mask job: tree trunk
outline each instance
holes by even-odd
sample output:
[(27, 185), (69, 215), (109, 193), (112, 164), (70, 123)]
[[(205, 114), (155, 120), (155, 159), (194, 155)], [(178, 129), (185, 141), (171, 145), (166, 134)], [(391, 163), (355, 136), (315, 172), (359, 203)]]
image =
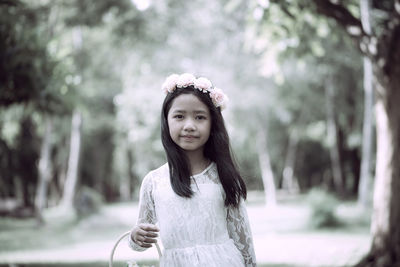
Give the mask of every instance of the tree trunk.
[(23, 186), (23, 182), (20, 176), (18, 175), (16, 175), (13, 181), (13, 186), (14, 186), (13, 190), (15, 195), (14, 196), (15, 199), (24, 205), (25, 205)]
[(36, 218), (39, 224), (43, 224), (44, 222), (42, 212), (46, 205), (47, 201), (47, 196), (48, 186), (51, 178), (52, 172), (52, 166), (50, 158), (52, 143), (52, 119), (49, 115), (45, 120), (45, 131), (42, 143), (39, 164), (38, 168), (39, 170), (39, 180), (37, 184), (37, 188), (35, 200), (35, 212)]
[(372, 180), (371, 171), (372, 143), (372, 131), (373, 127), (372, 123), (373, 95), (372, 80), (373, 78), (371, 60), (365, 57), (364, 58), (364, 110), (363, 127), (362, 150), (361, 169), (359, 182), (358, 197), (358, 204), (364, 208), (368, 208), (371, 203), (371, 198)]
[(57, 187), (59, 198), (55, 200), (57, 201), (59, 205), (62, 200), (63, 193), (63, 189), (65, 186), (68, 169), (68, 159), (69, 153), (66, 151), (70, 150), (69, 147), (68, 141), (64, 140), (64, 138), (63, 137), (63, 141), (58, 144), (58, 154), (57, 152), (55, 161), (57, 162), (56, 169), (57, 167), (56, 176), (56, 181), (55, 186)]
[[(361, 156), (360, 154), (359, 156), (359, 152), (358, 148), (352, 148), (351, 150), (350, 148), (348, 155), (348, 159), (350, 162), (351, 166), (350, 170), (353, 174), (353, 181), (351, 189), (351, 195), (357, 196), (358, 194), (359, 182), (360, 176)], [(371, 192), (373, 191), (372, 185), (371, 187)], [(369, 194), (371, 194), (372, 197), (372, 193)], [(371, 202), (372, 204), (372, 199)]]
[[(364, 108), (363, 129), (362, 148), (361, 171), (359, 180), (358, 199), (358, 204), (364, 208), (369, 208), (371, 201), (370, 193), (371, 189), (372, 177), (370, 172), (371, 170), (372, 138), (372, 131), (373, 127), (372, 122), (373, 96), (373, 73), (371, 60), (365, 55), (363, 63), (364, 67)], [(360, 0), (361, 22), (366, 34), (371, 34), (372, 32), (370, 20), (370, 0)]]
[[(61, 206), (67, 210), (71, 209), (73, 205), (78, 177), (78, 170), (80, 149), (81, 127), (81, 114), (76, 110), (74, 110), (72, 118), (71, 131), (70, 152), (68, 162), (68, 167), (65, 180), (62, 200), (61, 201)], [(72, 38), (73, 48), (77, 51), (81, 51), (83, 41), (81, 28), (78, 26), (73, 29), (72, 34)], [(78, 65), (78, 70), (82, 70), (82, 66)]]
[(344, 186), (343, 179), (341, 162), (339, 149), (338, 142), (338, 132), (334, 104), (334, 96), (333, 81), (330, 79), (328, 79), (325, 87), (327, 119), (327, 134), (330, 151), (331, 162), (332, 166), (333, 182), (335, 189), (340, 195), (344, 194)]
[(294, 172), (295, 161), (298, 142), (298, 138), (297, 133), (293, 132), (289, 135), (289, 139), (287, 151), (285, 162), (285, 164), (282, 175), (282, 188), (287, 190), (288, 192), (292, 194), (300, 192), (299, 191), (299, 185), (297, 179), (295, 179)]
[[(377, 100), (376, 105), (376, 130), (377, 140), (376, 173), (373, 200), (373, 211), (371, 227), (372, 237), (372, 245), (370, 253), (358, 266), (400, 266), (400, 229), (399, 225), (400, 219), (400, 116), (400, 50), (394, 49), (386, 59), (391, 62), (383, 68), (379, 61), (374, 63), (374, 71), (376, 83)], [(397, 26), (397, 31), (393, 32), (392, 42), (396, 47), (400, 47), (400, 26)]]
[(120, 186), (119, 184), (120, 192), (120, 196), (122, 201), (127, 201), (131, 200), (132, 196), (132, 190), (131, 192), (132, 184), (132, 178), (133, 158), (133, 154), (131, 149), (129, 145), (125, 143), (125, 146), (126, 150), (124, 150), (126, 159), (125, 171), (122, 172), (123, 174), (120, 180)]
[(261, 172), (264, 189), (265, 197), (265, 202), (267, 207), (272, 207), (276, 206), (276, 189), (274, 177), (270, 162), (270, 158), (269, 156), (267, 143), (266, 139), (267, 139), (266, 131), (260, 126), (258, 130), (257, 136), (256, 141), (257, 139), (257, 148), (258, 156)]
[(71, 131), (70, 154), (69, 153), (68, 168), (66, 178), (64, 185), (63, 197), (61, 203), (64, 208), (69, 209), (73, 207), (73, 202), (75, 194), (78, 177), (79, 154), (80, 150), (81, 126), (81, 115), (78, 111), (74, 111), (72, 119)]
[[(395, 82), (391, 84), (391, 88), (385, 88), (388, 92), (384, 98), (378, 97), (376, 105), (377, 131), (377, 156), (376, 169), (375, 188), (373, 200), (373, 210), (371, 230), (373, 238), (371, 250), (369, 254), (358, 266), (400, 266), (400, 229), (399, 225), (400, 219), (400, 138), (400, 83), (398, 77)], [(400, 68), (397, 64), (397, 74), (400, 78)]]
[[(376, 173), (373, 200), (373, 210), (371, 227), (372, 239), (372, 247), (367, 257), (357, 265), (360, 266), (400, 266), (400, 229), (399, 225), (400, 219), (400, 112), (400, 52), (398, 48), (400, 45), (400, 27), (398, 22), (388, 28), (386, 33), (379, 42), (383, 42), (377, 45), (380, 49), (377, 59), (373, 63), (373, 69), (375, 74), (377, 99), (376, 108), (376, 130), (377, 140)], [(361, 0), (361, 9), (365, 8), (365, 12), (369, 12), (370, 6), (370, 0)], [(395, 6), (397, 10), (397, 21), (400, 14), (400, 2), (396, 1)]]

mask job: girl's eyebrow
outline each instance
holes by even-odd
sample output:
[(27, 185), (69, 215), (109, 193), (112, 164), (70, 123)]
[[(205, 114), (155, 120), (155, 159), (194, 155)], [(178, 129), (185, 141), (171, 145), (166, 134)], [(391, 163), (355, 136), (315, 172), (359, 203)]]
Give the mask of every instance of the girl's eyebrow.
[(194, 113), (199, 114), (206, 114), (208, 113), (204, 110), (195, 110)]
[[(188, 111), (179, 109), (175, 109), (171, 111), (174, 113), (188, 113), (186, 112)], [(194, 110), (193, 113), (198, 114), (207, 114), (207, 111), (203, 110)]]
[(186, 111), (185, 110), (173, 109), (172, 112), (175, 113), (186, 113)]

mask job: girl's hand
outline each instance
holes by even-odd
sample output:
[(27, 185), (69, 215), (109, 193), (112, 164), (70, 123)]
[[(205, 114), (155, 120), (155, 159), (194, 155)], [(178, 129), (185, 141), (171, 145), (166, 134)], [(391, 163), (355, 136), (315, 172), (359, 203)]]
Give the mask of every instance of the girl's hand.
[(157, 226), (152, 224), (147, 224), (141, 223), (143, 224), (139, 224), (132, 230), (131, 235), (132, 240), (141, 247), (148, 248), (152, 247), (152, 243), (157, 243), (156, 237), (158, 237), (157, 231), (158, 232), (160, 231), (159, 230)]

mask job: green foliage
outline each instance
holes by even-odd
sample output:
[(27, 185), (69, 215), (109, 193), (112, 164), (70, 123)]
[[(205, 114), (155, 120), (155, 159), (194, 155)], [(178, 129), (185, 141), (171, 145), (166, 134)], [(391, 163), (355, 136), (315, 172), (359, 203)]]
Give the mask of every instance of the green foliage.
[[(70, 118), (61, 114), (70, 114), (72, 109), (77, 109), (83, 114), (82, 143), (79, 174), (80, 184), (94, 189), (104, 196), (106, 201), (113, 201), (118, 197), (121, 181), (129, 180), (130, 194), (138, 188), (141, 178), (150, 170), (166, 161), (160, 140), (159, 117), (163, 97), (159, 88), (164, 78), (172, 72), (192, 72), (209, 78), (229, 95), (231, 102), (224, 115), (239, 164), (250, 189), (259, 189), (261, 185), (257, 148), (254, 137), (260, 126), (267, 130), (268, 151), (276, 178), (280, 178), (285, 161), (289, 136), (296, 135), (300, 141), (297, 151), (295, 175), (304, 190), (322, 183), (330, 171), (328, 152), (324, 146), (326, 136), (324, 83), (327, 77), (333, 76), (337, 85), (338, 122), (344, 135), (343, 142), (357, 153), (360, 137), (360, 78), (360, 63), (357, 59), (358, 54), (349, 48), (349, 41), (326, 19), (316, 16), (308, 9), (312, 3), (305, 1), (271, 1), (269, 8), (264, 8), (262, 22), (258, 30), (259, 38), (246, 43), (246, 22), (254, 6), (263, 2), (230, 1), (226, 2), (210, 1), (205, 4), (201, 2), (176, 0), (152, 1), (148, 9), (139, 11), (131, 0), (89, 1), (40, 1), (33, 0), (24, 2), (3, 1), (0, 20), (4, 20), (5, 26), (0, 29), (9, 37), (5, 39), (6, 55), (18, 64), (29, 65), (27, 81), (33, 81), (34, 86), (27, 82), (21, 87), (21, 92), (30, 94), (24, 98), (15, 93), (15, 102), (30, 102), (39, 140), (44, 131), (43, 111), (52, 111), (54, 119), (52, 162), (56, 187), (62, 185), (68, 158), (70, 132)], [(14, 153), (19, 124), (2, 112), (0, 116), (1, 132), (0, 138), (6, 143), (0, 149), (6, 154)], [(275, 57), (265, 57), (270, 52), (280, 60), (271, 76), (267, 77), (265, 69), (273, 65)], [(11, 77), (21, 69), (16, 67), (1, 73)], [(9, 53), (17, 49), (27, 52), (19, 56)], [(6, 166), (12, 160), (2, 158), (0, 166)], [(64, 112), (53, 112), (59, 107), (65, 107)], [(258, 50), (246, 48), (258, 45)]]
[(52, 108), (60, 108), (62, 102), (58, 95), (54, 93), (51, 86), (54, 70), (56, 67), (56, 63), (49, 55), (46, 48), (47, 42), (40, 23), (40, 17), (46, 15), (45, 10), (33, 8), (20, 1), (0, 2), (0, 106), (9, 106), (15, 103), (20, 103), (33, 102), (39, 109), (48, 110), (52, 110)]
[(340, 225), (339, 219), (337, 217), (335, 213), (338, 205), (338, 201), (333, 195), (322, 189), (314, 188), (308, 194), (307, 201), (311, 208), (311, 212), (310, 216), (309, 223), (312, 228), (336, 227)]
[(120, 16), (131, 9), (132, 9), (132, 5), (129, 0), (112, 0), (96, 2), (96, 3), (89, 1), (70, 0), (66, 1), (62, 1), (62, 8), (69, 10), (65, 18), (65, 22), (68, 27), (72, 27), (81, 25), (85, 25), (91, 27), (102, 26), (104, 22), (106, 22), (105, 16), (111, 13), (115, 16)]
[[(322, 183), (327, 183), (331, 180), (328, 147), (326, 138), (327, 101), (325, 89), (328, 83), (334, 87), (334, 96), (331, 104), (334, 108), (337, 123), (340, 155), (345, 179), (349, 177), (347, 185), (353, 185), (357, 183), (362, 123), (362, 78), (362, 64), (359, 52), (354, 46), (353, 40), (332, 20), (318, 14), (314, 1), (297, 0), (293, 1), (259, 1), (251, 6), (254, 13), (248, 24), (248, 30), (255, 35), (250, 35), (249, 42), (253, 45), (252, 50), (262, 55), (261, 66), (262, 74), (274, 80), (276, 89), (268, 93), (272, 103), (270, 114), (282, 123), (282, 128), (269, 125), (269, 138), (274, 146), (271, 150), (281, 150), (281, 153), (271, 153), (271, 160), (278, 173), (281, 171), (282, 159), (285, 154), (286, 146), (285, 141), (279, 143), (280, 136), (287, 139), (295, 135), (300, 142), (297, 148), (295, 176), (299, 180), (300, 186), (303, 190)], [(354, 15), (358, 16), (358, 1), (347, 1), (344, 5), (353, 10)]]

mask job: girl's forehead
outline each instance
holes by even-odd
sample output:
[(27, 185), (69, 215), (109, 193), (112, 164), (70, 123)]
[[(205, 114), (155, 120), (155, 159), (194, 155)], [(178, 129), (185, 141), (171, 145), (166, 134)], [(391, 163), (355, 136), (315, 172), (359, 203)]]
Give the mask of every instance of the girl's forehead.
[(181, 94), (174, 99), (171, 106), (170, 111), (179, 110), (187, 111), (198, 110), (203, 110), (209, 112), (207, 105), (202, 102), (198, 97), (192, 94)]

